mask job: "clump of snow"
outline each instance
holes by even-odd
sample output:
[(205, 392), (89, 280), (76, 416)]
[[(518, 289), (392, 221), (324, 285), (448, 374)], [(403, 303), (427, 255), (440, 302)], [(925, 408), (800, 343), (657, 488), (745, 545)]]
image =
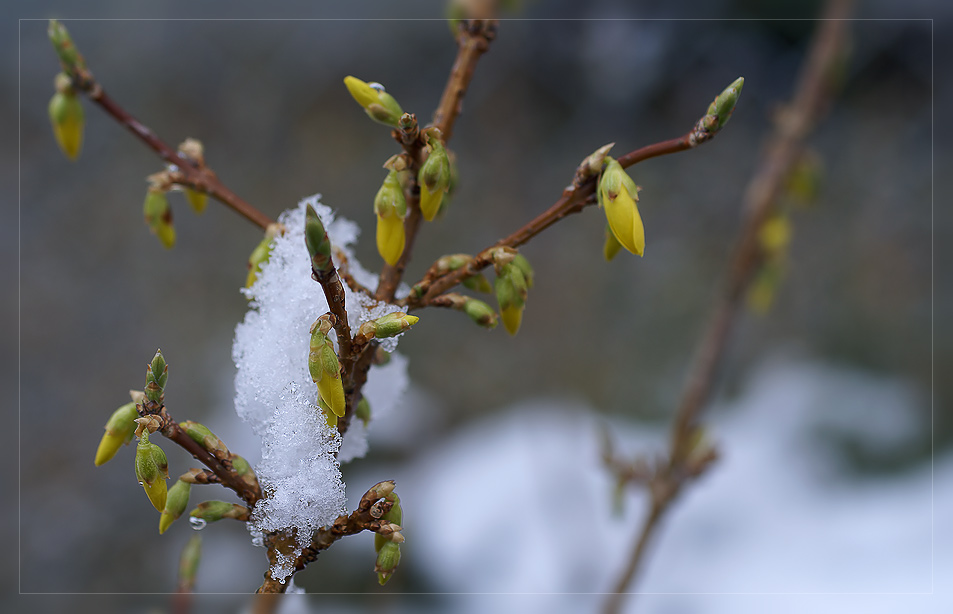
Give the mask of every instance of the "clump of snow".
[[(361, 267), (350, 248), (360, 231), (350, 220), (336, 219), (330, 208), (319, 204), (317, 195), (302, 200), (297, 207), (282, 214), (278, 220), (287, 228), (284, 235), (277, 237), (270, 257), (253, 287), (244, 291), (251, 304), (244, 321), (237, 326), (232, 353), (237, 367), (235, 409), (261, 439), (261, 462), (255, 469), (266, 497), (256, 505), (249, 528), (253, 536), (284, 529), (296, 528), (300, 547), (306, 545), (313, 530), (326, 525), (346, 511), (344, 487), (336, 454), (343, 443), (336, 430), (328, 427), (317, 404), (317, 389), (309, 375), (308, 360), (311, 323), (329, 310), (322, 287), (311, 278), (310, 260), (304, 239), (305, 206), (312, 205), (323, 222), (333, 245), (347, 255), (350, 274), (367, 287), (376, 286), (376, 277)], [(387, 366), (373, 368), (368, 376), (367, 392), (372, 405), (372, 416), (390, 409), (407, 384), (406, 359), (396, 356)], [(345, 288), (345, 304), (351, 329), (399, 309)], [(347, 433), (340, 458), (341, 462), (363, 455), (367, 449), (365, 426), (355, 419)], [(292, 560), (278, 562), (272, 572), (278, 578), (290, 573)], [(390, 352), (396, 347), (397, 337), (381, 345)]]

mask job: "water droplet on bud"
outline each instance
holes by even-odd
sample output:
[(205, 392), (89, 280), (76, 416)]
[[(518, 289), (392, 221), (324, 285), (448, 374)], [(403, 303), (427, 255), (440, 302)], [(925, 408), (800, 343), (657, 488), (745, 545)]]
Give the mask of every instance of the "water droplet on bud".
[(195, 517), (190, 517), (189, 522), (193, 530), (199, 531), (205, 528), (207, 524), (207, 521), (201, 518)]

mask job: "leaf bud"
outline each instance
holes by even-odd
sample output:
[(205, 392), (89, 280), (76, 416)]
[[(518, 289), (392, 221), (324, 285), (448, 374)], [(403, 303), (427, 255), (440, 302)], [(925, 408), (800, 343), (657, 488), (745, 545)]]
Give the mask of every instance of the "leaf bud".
[(358, 334), (364, 336), (366, 339), (394, 337), (404, 332), (419, 321), (419, 317), (413, 316), (400, 311), (390, 313), (375, 320), (366, 322), (359, 327)]
[(178, 424), (191, 438), (214, 456), (220, 459), (224, 458), (228, 458), (230, 454), (225, 444), (205, 426), (199, 423), (192, 421), (183, 421)]
[(147, 400), (152, 402), (161, 404), (164, 397), (164, 389), (168, 379), (168, 367), (161, 353), (161, 349), (157, 349), (155, 356), (147, 366), (146, 379), (146, 384), (144, 389), (144, 393)]
[(739, 97), (744, 84), (744, 77), (739, 77), (716, 97), (707, 109), (706, 116), (714, 118), (708, 127), (711, 132), (716, 132), (722, 128), (729, 120), (737, 103)]
[(481, 326), (488, 329), (492, 329), (496, 327), (498, 323), (498, 317), (495, 311), (486, 303), (477, 299), (468, 297), (463, 307), (463, 311), (476, 323)]
[(246, 507), (239, 504), (235, 504), (222, 501), (207, 501), (197, 505), (190, 513), (190, 517), (200, 519), (206, 523), (219, 521), (224, 518), (230, 518), (245, 521), (250, 517), (250, 510)]
[(76, 48), (66, 28), (61, 23), (56, 20), (51, 19), (48, 28), (48, 36), (64, 68), (68, 72), (76, 72), (81, 70), (85, 70), (86, 66), (83, 58)]
[(310, 255), (312, 270), (316, 273), (329, 273), (333, 267), (331, 256), (331, 243), (328, 237), (324, 226), (313, 207), (309, 204), (306, 210), (305, 233), (305, 240)]
[(178, 574), (179, 588), (179, 593), (191, 593), (194, 586), (198, 567), (201, 556), (201, 537), (197, 534), (193, 534), (184, 547), (180, 557)]

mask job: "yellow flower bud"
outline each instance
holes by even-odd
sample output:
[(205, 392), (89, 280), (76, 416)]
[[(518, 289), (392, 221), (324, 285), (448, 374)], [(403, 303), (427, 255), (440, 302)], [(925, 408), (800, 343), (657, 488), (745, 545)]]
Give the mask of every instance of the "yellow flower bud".
[(309, 356), (309, 370), (313, 380), (317, 386), (320, 398), (335, 417), (344, 417), (346, 403), (340, 371), (340, 364), (326, 333), (316, 326), (312, 332)]
[(643, 224), (637, 207), (638, 197), (638, 188), (616, 160), (606, 156), (607, 163), (598, 187), (598, 198), (605, 211), (609, 227), (620, 245), (632, 253), (643, 256), (645, 241)]
[(365, 109), (366, 114), (375, 121), (396, 128), (403, 112), (400, 106), (394, 98), (384, 90), (383, 86), (378, 83), (367, 83), (352, 76), (348, 76), (343, 80), (352, 97)]
[(404, 250), (406, 239), (404, 224), (404, 218), (406, 214), (406, 202), (396, 171), (391, 170), (385, 179), (375, 197), (374, 208), (377, 217), (376, 240), (379, 253), (387, 264), (393, 266), (398, 262)]
[(99, 466), (113, 458), (121, 446), (131, 441), (135, 431), (138, 412), (135, 403), (128, 403), (119, 408), (112, 414), (105, 427), (105, 432), (98, 447), (95, 459), (95, 465)]
[(57, 144), (70, 160), (75, 160), (78, 156), (82, 144), (84, 124), (84, 111), (76, 93), (73, 89), (68, 76), (60, 72), (56, 78), (56, 92), (50, 101), (48, 109), (52, 127)]
[(418, 183), (420, 187), (420, 209), (425, 220), (432, 221), (438, 213), (444, 195), (450, 188), (450, 165), (447, 153), (439, 139), (430, 138), (431, 152), (418, 173)]
[(172, 213), (164, 190), (153, 188), (149, 188), (144, 204), (144, 217), (152, 232), (157, 236), (165, 248), (170, 248), (174, 247), (176, 237), (175, 230), (172, 224)]

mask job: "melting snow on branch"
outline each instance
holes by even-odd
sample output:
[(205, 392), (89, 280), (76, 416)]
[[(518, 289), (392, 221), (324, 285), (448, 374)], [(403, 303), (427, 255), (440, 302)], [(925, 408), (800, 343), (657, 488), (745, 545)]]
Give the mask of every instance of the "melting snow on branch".
[[(316, 318), (329, 310), (321, 285), (311, 279), (310, 263), (304, 239), (304, 210), (311, 203), (327, 229), (332, 244), (347, 254), (350, 274), (367, 288), (376, 286), (376, 277), (362, 268), (349, 249), (360, 232), (354, 222), (336, 218), (330, 208), (319, 204), (317, 194), (282, 214), (279, 220), (287, 229), (284, 235), (277, 237), (269, 261), (264, 265), (256, 283), (246, 293), (251, 302), (245, 320), (237, 326), (232, 355), (237, 367), (235, 408), (240, 417), (250, 424), (262, 441), (261, 462), (256, 470), (266, 498), (257, 504), (249, 528), (256, 535), (292, 528), (297, 529), (300, 548), (307, 544), (313, 531), (327, 524), (346, 511), (345, 490), (335, 453), (340, 449), (341, 463), (366, 453), (366, 430), (360, 420), (353, 421), (343, 442), (335, 430), (327, 427), (317, 403), (317, 390), (308, 372), (309, 328)], [(365, 390), (375, 418), (390, 410), (407, 386), (406, 359), (396, 354), (386, 366), (371, 368)], [(398, 309), (352, 292), (345, 286), (347, 310), (351, 329)], [(280, 561), (271, 572), (278, 578), (290, 573), (293, 559)], [(380, 344), (387, 352), (396, 349), (397, 337)]]

